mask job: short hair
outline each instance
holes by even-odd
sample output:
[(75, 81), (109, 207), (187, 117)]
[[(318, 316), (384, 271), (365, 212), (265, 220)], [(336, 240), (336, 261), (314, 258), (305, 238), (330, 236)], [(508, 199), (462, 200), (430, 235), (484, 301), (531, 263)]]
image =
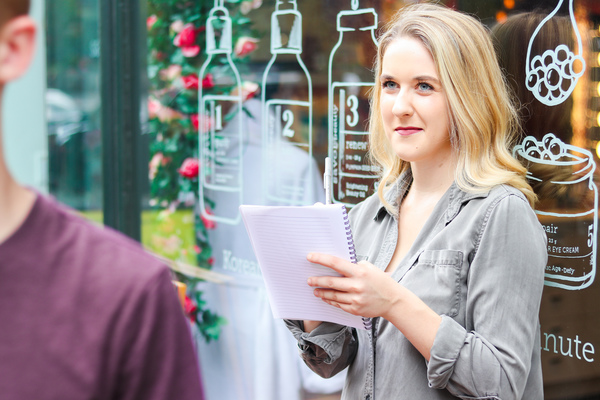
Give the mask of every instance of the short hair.
[(512, 155), (510, 149), (519, 135), (520, 130), (518, 114), (498, 63), (488, 30), (476, 18), (440, 5), (423, 3), (410, 5), (398, 11), (385, 28), (380, 38), (375, 67), (375, 84), (371, 99), (370, 132), (370, 158), (383, 169), (378, 189), (378, 195), (388, 210), (395, 213), (395, 209), (385, 201), (384, 192), (409, 167), (409, 163), (400, 159), (393, 151), (384, 132), (380, 111), (381, 84), (380, 79), (383, 57), (388, 47), (396, 39), (404, 37), (417, 39), (432, 55), (447, 101), (451, 143), (459, 156), (454, 180), (460, 188), (469, 192), (482, 192), (500, 184), (508, 184), (520, 190), (533, 206), (536, 197), (526, 180), (526, 170)]
[(0, 26), (2, 26), (8, 21), (18, 16), (25, 15), (29, 13), (30, 5), (30, 0), (0, 0)]

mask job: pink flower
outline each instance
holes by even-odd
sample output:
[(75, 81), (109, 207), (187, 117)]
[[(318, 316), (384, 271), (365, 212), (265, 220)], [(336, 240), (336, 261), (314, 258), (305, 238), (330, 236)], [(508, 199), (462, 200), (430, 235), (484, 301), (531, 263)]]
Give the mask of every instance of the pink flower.
[(156, 176), (158, 169), (158, 167), (162, 164), (163, 160), (163, 154), (159, 152), (155, 154), (152, 158), (149, 163), (149, 179), (152, 180)]
[(250, 37), (240, 37), (237, 41), (234, 49), (235, 55), (239, 58), (243, 57), (249, 54), (255, 50), (259, 46), (256, 44), (260, 41), (258, 39)]
[(168, 107), (162, 106), (157, 115), (160, 121), (164, 122), (168, 122), (173, 120), (176, 119), (180, 119), (184, 116), (182, 114), (173, 109)]
[(182, 31), (184, 29), (185, 25), (183, 21), (181, 20), (175, 20), (170, 26), (171, 31), (178, 33)]
[(189, 47), (182, 47), (181, 49), (184, 56), (189, 58), (194, 57), (198, 55), (200, 51), (200, 46), (191, 46)]
[(197, 75), (195, 74), (189, 74), (191, 75), (184, 76), (181, 78), (183, 82), (183, 84), (186, 89), (193, 90), (198, 90), (199, 88), (199, 79)]
[[(248, 100), (252, 98), (257, 94), (259, 90), (259, 86), (257, 83), (248, 81), (244, 81), (242, 84), (241, 91), (242, 101), (244, 101)], [(238, 88), (236, 88), (230, 93), (234, 96), (238, 96), (239, 92)]]
[(183, 161), (181, 166), (178, 170), (180, 175), (186, 178), (191, 179), (198, 177), (199, 171), (199, 164), (197, 159), (193, 158), (188, 158)]
[(173, 42), (175, 46), (179, 47), (183, 47), (192, 46), (196, 44), (197, 35), (197, 31), (193, 24), (189, 23), (184, 25), (182, 30), (178, 32)]
[(210, 89), (214, 87), (215, 85), (214, 80), (212, 74), (208, 73), (209, 74), (206, 74), (202, 81), (202, 88), (205, 89)]
[(146, 22), (147, 24), (147, 29), (150, 30), (158, 20), (158, 18), (156, 15), (152, 15), (148, 17)]
[(197, 55), (200, 51), (200, 47), (196, 43), (199, 30), (195, 28), (193, 24), (189, 23), (184, 25), (180, 32), (176, 35), (173, 41), (173, 44), (178, 47), (181, 48), (182, 52), (185, 57), (193, 57)]
[[(210, 131), (212, 127), (213, 123), (212, 119), (210, 117), (206, 116), (203, 120), (203, 125), (201, 130), (200, 133), (206, 133)], [(192, 114), (190, 117), (193, 126), (196, 131), (199, 131), (200, 126), (200, 122), (199, 118), (197, 114)]]
[(179, 65), (173, 64), (159, 72), (161, 78), (164, 80), (168, 81), (172, 81), (177, 78), (181, 75), (182, 67)]
[(195, 322), (196, 318), (197, 309), (197, 305), (187, 296), (185, 297), (184, 306), (184, 310), (186, 315), (190, 318), (191, 322)]
[(196, 131), (198, 131), (199, 125), (199, 118), (198, 114), (192, 114), (190, 117), (190, 119), (195, 130)]
[(182, 114), (171, 108), (163, 106), (160, 102), (154, 98), (150, 97), (148, 100), (148, 110), (150, 119), (157, 118), (163, 122), (168, 122), (174, 119), (180, 119), (184, 116)]
[(194, 245), (193, 247), (194, 251), (198, 254), (201, 252), (201, 248), (197, 245)]
[(216, 222), (212, 220), (207, 218), (205, 215), (213, 215), (210, 209), (206, 208), (202, 214), (201, 212), (201, 219), (204, 225), (207, 230), (211, 230), (216, 228)]
[(207, 261), (210, 266), (213, 266), (214, 264), (214, 257), (210, 257)]
[(240, 11), (245, 15), (253, 9), (255, 9), (259, 8), (262, 4), (262, 0), (247, 0), (242, 2), (240, 7)]
[(162, 104), (157, 100), (151, 97), (148, 100), (148, 106), (149, 118), (151, 119), (157, 117), (159, 112), (162, 107)]

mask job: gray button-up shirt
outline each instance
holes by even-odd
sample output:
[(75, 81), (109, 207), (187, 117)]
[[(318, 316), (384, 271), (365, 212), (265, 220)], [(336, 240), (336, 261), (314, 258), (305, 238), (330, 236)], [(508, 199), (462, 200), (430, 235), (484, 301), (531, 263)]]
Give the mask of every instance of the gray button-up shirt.
[[(301, 321), (285, 321), (298, 341), (303, 359), (319, 375), (327, 377), (349, 367), (342, 399), (390, 400), (395, 399), (513, 399), (542, 400), (543, 396), (538, 315), (543, 285), (543, 275), (547, 259), (546, 236), (534, 213), (521, 192), (505, 184), (483, 193), (466, 193), (453, 184), (438, 203), (409, 251), (393, 274), (393, 278), (420, 297), (427, 305), (443, 317), (427, 362), (395, 326), (381, 318), (372, 318), (372, 330), (359, 330), (330, 323), (323, 323), (310, 333), (303, 332)], [(395, 250), (398, 234), (398, 221), (383, 206), (375, 194), (349, 212), (358, 259), (369, 261), (381, 269), (386, 268)], [(387, 194), (387, 199), (393, 204), (402, 197), (411, 178), (405, 174)]]

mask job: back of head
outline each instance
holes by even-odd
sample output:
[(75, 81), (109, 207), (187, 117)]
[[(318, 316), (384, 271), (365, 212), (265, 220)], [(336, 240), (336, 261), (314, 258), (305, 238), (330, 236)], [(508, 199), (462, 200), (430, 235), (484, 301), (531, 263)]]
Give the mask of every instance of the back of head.
[(431, 53), (447, 100), (451, 141), (458, 154), (458, 162), (455, 180), (462, 189), (470, 191), (486, 190), (496, 185), (506, 183), (521, 189), (531, 201), (533, 193), (525, 180), (525, 170), (510, 154), (508, 149), (516, 138), (519, 127), (517, 114), (498, 63), (488, 30), (476, 18), (440, 5), (422, 3), (408, 6), (400, 10), (387, 25), (380, 41), (376, 63), (376, 83), (373, 92), (371, 114), (371, 155), (383, 167), (384, 175), (379, 189), (381, 198), (384, 187), (392, 183), (399, 174), (408, 168), (408, 164), (397, 157), (388, 146), (381, 119), (379, 99), (381, 92), (379, 79), (383, 57), (390, 43), (401, 36), (416, 39)]
[[(524, 131), (524, 135), (533, 136), (540, 141), (547, 132), (554, 132), (563, 142), (567, 143), (571, 142), (573, 131), (571, 124), (571, 109), (574, 104), (571, 95), (562, 103), (549, 106), (537, 100), (526, 84), (526, 71), (525, 64), (527, 59), (528, 45), (532, 56), (541, 55), (548, 49), (554, 48), (557, 43), (566, 44), (569, 48), (573, 48), (574, 42), (573, 31), (569, 17), (557, 15), (546, 21), (547, 14), (539, 11), (511, 15), (505, 22), (495, 25), (492, 31), (500, 64), (507, 78), (508, 83), (522, 105), (519, 111)], [(531, 38), (537, 29), (536, 39), (532, 42), (527, 41), (522, 38)]]
[(27, 14), (29, 12), (30, 4), (30, 0), (0, 0), (0, 27), (3, 27), (6, 22), (18, 16)]

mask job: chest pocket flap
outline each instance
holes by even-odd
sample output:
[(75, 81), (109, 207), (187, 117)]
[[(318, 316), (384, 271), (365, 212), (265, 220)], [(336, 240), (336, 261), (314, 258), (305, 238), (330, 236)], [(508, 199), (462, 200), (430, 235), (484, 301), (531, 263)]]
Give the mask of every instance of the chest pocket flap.
[(463, 252), (452, 250), (426, 250), (421, 253), (411, 268), (400, 281), (406, 288), (410, 290), (436, 312), (441, 315), (447, 315), (454, 318), (458, 313), (460, 307), (461, 279), (461, 271), (463, 259)]

